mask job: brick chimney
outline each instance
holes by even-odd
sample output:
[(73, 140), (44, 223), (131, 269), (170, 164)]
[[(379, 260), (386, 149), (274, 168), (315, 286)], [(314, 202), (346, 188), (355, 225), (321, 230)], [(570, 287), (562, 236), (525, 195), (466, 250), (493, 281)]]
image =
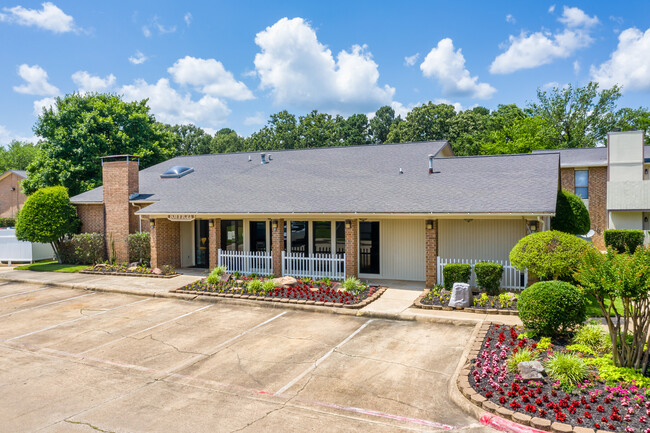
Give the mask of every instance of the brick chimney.
[(130, 232), (130, 227), (134, 227), (136, 223), (136, 218), (129, 202), (129, 195), (139, 192), (139, 163), (137, 157), (130, 155), (116, 155), (102, 157), (103, 195), (105, 214), (105, 233), (108, 256), (109, 260), (115, 250), (117, 263), (129, 262), (127, 238)]

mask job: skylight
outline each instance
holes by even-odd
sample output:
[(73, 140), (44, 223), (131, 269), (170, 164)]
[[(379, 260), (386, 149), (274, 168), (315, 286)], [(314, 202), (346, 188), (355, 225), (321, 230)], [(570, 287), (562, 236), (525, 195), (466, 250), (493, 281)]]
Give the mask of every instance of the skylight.
[(160, 178), (179, 178), (191, 173), (195, 170), (185, 166), (174, 166), (162, 173)]

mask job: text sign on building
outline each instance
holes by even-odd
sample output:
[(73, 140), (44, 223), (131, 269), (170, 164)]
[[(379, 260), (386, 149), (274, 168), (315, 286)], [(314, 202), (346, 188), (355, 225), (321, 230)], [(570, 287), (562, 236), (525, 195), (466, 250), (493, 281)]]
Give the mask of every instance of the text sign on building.
[(194, 220), (195, 219), (195, 215), (175, 214), (171, 214), (167, 217), (169, 221), (182, 222), (189, 222)]

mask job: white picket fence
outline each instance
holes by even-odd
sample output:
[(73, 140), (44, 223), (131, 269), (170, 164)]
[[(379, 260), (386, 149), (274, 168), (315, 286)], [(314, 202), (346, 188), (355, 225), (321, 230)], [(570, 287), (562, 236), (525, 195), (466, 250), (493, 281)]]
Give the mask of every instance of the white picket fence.
[(444, 284), (443, 271), (444, 265), (451, 263), (463, 263), (470, 264), (472, 268), (471, 275), (469, 283), (471, 287), (477, 287), (476, 276), (474, 269), (474, 264), (481, 262), (491, 262), (501, 264), (503, 267), (503, 275), (501, 281), (501, 288), (512, 290), (522, 290), (527, 286), (528, 280), (528, 273), (520, 271), (513, 267), (509, 261), (505, 260), (487, 260), (465, 259), (453, 259), (437, 257), (437, 284)]
[(301, 253), (293, 253), (282, 251), (282, 274), (297, 277), (318, 279), (319, 278), (329, 278), (335, 280), (341, 280), (345, 279), (345, 254), (315, 254), (307, 256)]
[(32, 262), (46, 259), (50, 259), (54, 257), (54, 253), (50, 244), (36, 243), (26, 242), (17, 240), (15, 233), (15, 228), (2, 228), (0, 231), (0, 262), (7, 262), (10, 264), (13, 262)]
[(254, 273), (260, 275), (269, 275), (273, 274), (272, 263), (272, 254), (269, 252), (235, 251), (222, 250), (218, 249), (218, 266), (225, 266), (228, 272), (238, 272), (242, 274), (249, 274)]

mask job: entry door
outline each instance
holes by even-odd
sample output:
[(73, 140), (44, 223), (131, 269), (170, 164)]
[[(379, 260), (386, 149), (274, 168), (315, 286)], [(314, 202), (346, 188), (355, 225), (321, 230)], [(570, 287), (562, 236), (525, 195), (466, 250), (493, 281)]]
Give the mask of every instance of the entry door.
[(380, 248), (379, 241), (380, 237), (379, 232), (379, 222), (359, 222), (360, 240), (359, 245), (360, 267), (359, 272), (365, 274), (380, 274)]
[(195, 220), (195, 267), (206, 268), (209, 266), (209, 224), (208, 220)]

